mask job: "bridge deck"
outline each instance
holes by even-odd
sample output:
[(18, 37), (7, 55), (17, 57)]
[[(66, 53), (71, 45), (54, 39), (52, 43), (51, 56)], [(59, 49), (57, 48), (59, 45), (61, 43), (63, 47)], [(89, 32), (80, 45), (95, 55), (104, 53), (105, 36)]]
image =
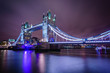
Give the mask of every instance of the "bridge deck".
[(76, 41), (72, 42), (49, 42), (49, 44), (110, 44), (110, 41), (84, 41), (86, 42), (82, 41)]

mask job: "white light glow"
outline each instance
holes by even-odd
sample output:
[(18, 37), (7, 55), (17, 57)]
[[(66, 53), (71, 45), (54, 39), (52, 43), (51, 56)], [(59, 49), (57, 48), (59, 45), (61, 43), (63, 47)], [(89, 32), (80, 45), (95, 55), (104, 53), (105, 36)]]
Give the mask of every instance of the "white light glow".
[(82, 40), (76, 39), (69, 39), (64, 37), (58, 33), (50, 26), (49, 26), (54, 33), (55, 33), (60, 37), (67, 40), (74, 41), (80, 41)]

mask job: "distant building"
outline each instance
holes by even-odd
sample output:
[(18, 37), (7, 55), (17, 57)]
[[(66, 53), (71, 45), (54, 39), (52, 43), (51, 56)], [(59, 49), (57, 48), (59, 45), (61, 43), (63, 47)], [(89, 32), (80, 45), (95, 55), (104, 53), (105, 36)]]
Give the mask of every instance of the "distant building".
[(6, 40), (4, 40), (0, 42), (0, 48), (8, 48), (8, 41)]

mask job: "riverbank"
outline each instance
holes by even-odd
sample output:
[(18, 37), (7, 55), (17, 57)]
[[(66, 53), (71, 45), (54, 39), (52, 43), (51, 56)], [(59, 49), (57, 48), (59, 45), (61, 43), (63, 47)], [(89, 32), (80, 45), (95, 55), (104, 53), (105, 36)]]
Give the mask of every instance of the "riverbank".
[(95, 50), (94, 48), (90, 49), (43, 49), (39, 48), (38, 50), (38, 48), (32, 49), (33, 48), (28, 49), (24, 48), (26, 49), (13, 49), (1, 48), (0, 50), (7, 50), (20, 51), (33, 50), (35, 50), (36, 53), (48, 53), (52, 54), (65, 55), (78, 56), (84, 56), (82, 57), (87, 56), (93, 56), (98, 57), (96, 56), (106, 57), (110, 57), (110, 49), (103, 50), (105, 49), (99, 50)]

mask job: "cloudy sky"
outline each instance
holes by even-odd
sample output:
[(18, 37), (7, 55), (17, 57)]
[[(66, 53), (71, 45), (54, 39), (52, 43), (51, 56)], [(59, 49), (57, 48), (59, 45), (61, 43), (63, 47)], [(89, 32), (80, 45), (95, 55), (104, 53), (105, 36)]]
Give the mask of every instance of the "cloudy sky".
[[(18, 36), (21, 30), (21, 27), (22, 23), (27, 22), (29, 22), (29, 24), (38, 24), (42, 22), (42, 15), (45, 11), (45, 13), (50, 9), (52, 13), (52, 14), (56, 14), (56, 25), (63, 31), (73, 36), (81, 38), (86, 38), (95, 35), (97, 35), (108, 30), (110, 30), (110, 1), (108, 0), (0, 0), (0, 40), (6, 40), (10, 38), (12, 38), (16, 39)], [(39, 38), (42, 38), (42, 32), (41, 30), (33, 33), (32, 35)]]

